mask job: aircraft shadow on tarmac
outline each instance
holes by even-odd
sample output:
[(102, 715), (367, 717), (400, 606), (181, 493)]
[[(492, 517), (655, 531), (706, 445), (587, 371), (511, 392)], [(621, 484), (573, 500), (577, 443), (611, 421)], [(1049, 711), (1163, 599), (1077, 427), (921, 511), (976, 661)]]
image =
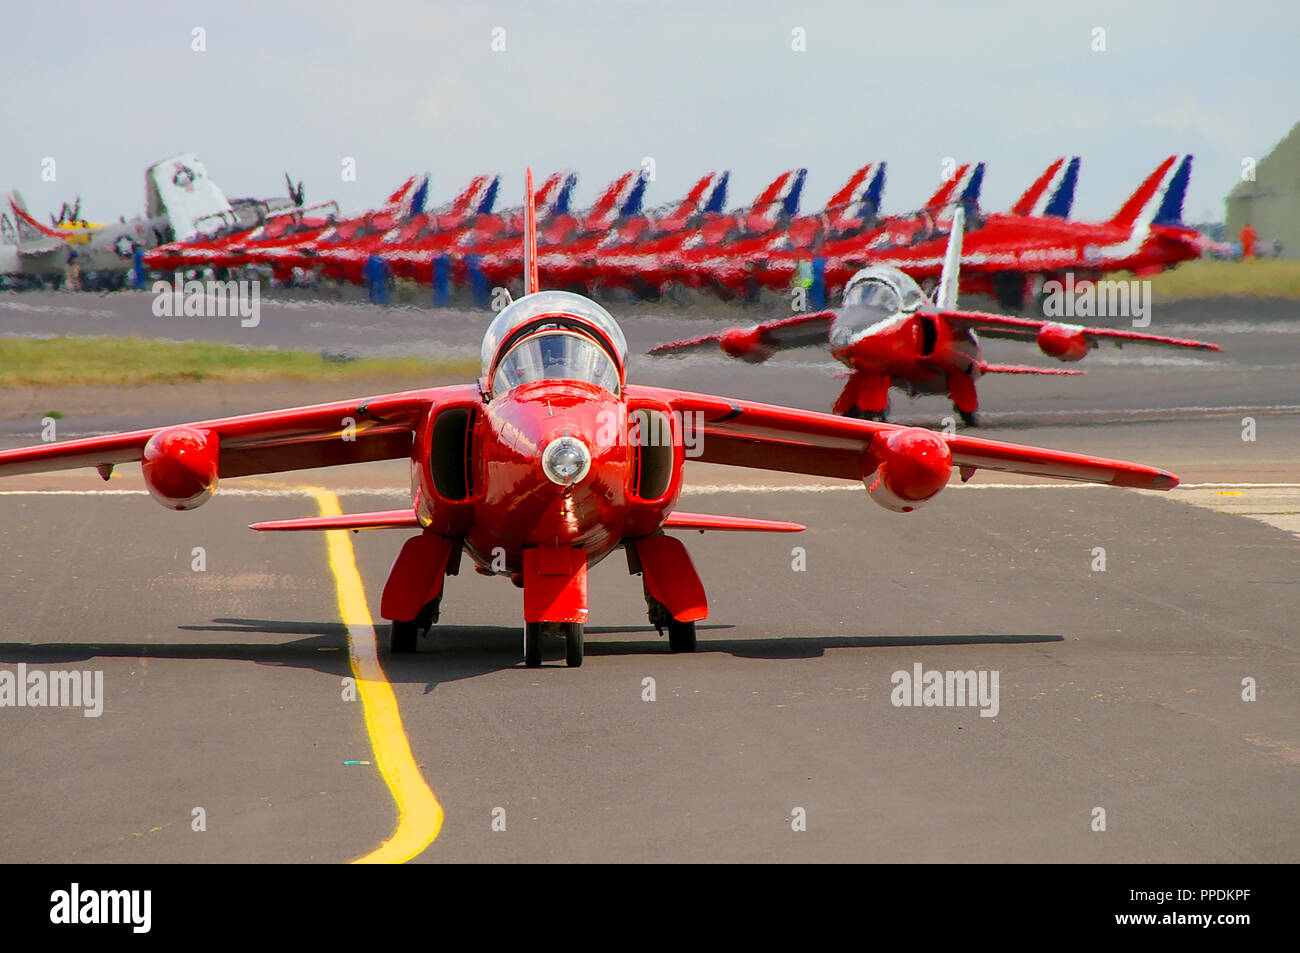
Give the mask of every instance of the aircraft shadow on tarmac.
[[(177, 626), (182, 631), (306, 636), (286, 642), (194, 643), (138, 642), (0, 643), (0, 659), (7, 663), (66, 664), (97, 658), (135, 658), (251, 661), (260, 664), (310, 669), (332, 675), (346, 675), (349, 671), (346, 649), (347, 629), (340, 623), (221, 618), (208, 625)], [(420, 638), (416, 654), (395, 657), (380, 649), (388, 679), (396, 683), (426, 683), (426, 694), (439, 684), (521, 667), (522, 629), (493, 626), (437, 625), (430, 636)], [(726, 624), (702, 624), (695, 654), (724, 653), (740, 659), (789, 660), (821, 658), (829, 649), (1048, 643), (1065, 641), (1063, 636), (1038, 634), (999, 635), (995, 634), (941, 635), (851, 636), (802, 635), (785, 638), (709, 639), (708, 632), (735, 628)], [(645, 626), (596, 626), (587, 628), (585, 654), (589, 657), (669, 654), (666, 637), (601, 641), (600, 636), (629, 634), (648, 635), (652, 630)], [(544, 667), (564, 667), (564, 640), (556, 638), (543, 640)], [(381, 647), (386, 643), (387, 625), (377, 626)]]

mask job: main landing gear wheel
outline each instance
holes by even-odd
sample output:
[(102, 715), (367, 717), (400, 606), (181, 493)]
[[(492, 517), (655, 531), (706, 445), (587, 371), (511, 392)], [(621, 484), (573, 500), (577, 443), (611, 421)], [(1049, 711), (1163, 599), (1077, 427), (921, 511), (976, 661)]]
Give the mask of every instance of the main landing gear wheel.
[(582, 623), (565, 623), (564, 628), (564, 634), (566, 646), (566, 665), (570, 667), (579, 667), (583, 664), (584, 652), (584, 627)]
[(413, 621), (392, 621), (390, 629), (390, 652), (394, 654), (412, 653), (417, 651), (417, 643), (419, 635), (427, 635), (439, 617), (441, 595), (425, 605)]
[(968, 412), (957, 410), (964, 424), (969, 427), (975, 427), (979, 426), (979, 416), (978, 411)]
[(526, 667), (533, 668), (540, 667), (542, 663), (541, 638), (543, 623), (525, 623), (524, 642), (524, 659)]
[(695, 622), (680, 622), (674, 619), (663, 604), (646, 593), (649, 619), (662, 636), (664, 629), (668, 631), (670, 651), (674, 653), (685, 652), (694, 652), (696, 647)]
[(667, 624), (670, 648), (673, 653), (685, 653), (694, 652), (696, 648), (696, 634), (694, 622), (680, 622), (673, 620)]
[(390, 631), (390, 653), (395, 654), (412, 653), (416, 651), (416, 643), (419, 630), (418, 622), (413, 621), (392, 621)]
[(886, 422), (889, 415), (891, 404), (887, 403), (884, 409), (878, 410), (862, 410), (854, 406), (845, 411), (844, 416), (853, 419), (859, 419), (877, 422)]

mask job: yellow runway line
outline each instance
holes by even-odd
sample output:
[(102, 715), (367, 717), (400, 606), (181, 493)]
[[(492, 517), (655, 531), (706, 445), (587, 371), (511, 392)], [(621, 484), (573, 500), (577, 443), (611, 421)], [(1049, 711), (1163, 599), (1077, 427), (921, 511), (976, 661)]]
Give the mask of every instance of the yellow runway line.
[[(397, 805), (399, 817), (395, 832), (374, 851), (357, 859), (353, 863), (402, 863), (420, 854), (438, 837), (445, 813), (421, 773), (411, 751), (393, 690), (380, 664), (374, 623), (368, 608), (348, 530), (326, 530), (330, 568), (335, 579), (341, 617), (348, 630), (350, 665), (357, 684), (375, 762)], [(343, 514), (336, 493), (312, 489), (321, 516), (335, 516)]]

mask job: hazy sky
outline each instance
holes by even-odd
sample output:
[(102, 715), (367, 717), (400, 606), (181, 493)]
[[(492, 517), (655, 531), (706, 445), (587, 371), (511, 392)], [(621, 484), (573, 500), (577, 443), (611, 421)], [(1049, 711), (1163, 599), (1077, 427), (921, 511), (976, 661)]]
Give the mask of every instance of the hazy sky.
[[(413, 171), (433, 173), (433, 202), (442, 202), (478, 172), (502, 172), (504, 203), (518, 203), (525, 163), (544, 173), (564, 166), (580, 172), (579, 205), (622, 171), (653, 157), (657, 175), (646, 198), (653, 206), (679, 197), (704, 171), (732, 169), (731, 206), (743, 204), (785, 167), (809, 168), (803, 208), (819, 209), (855, 168), (868, 160), (889, 160), (885, 209), (913, 209), (937, 187), (944, 157), (988, 161), (983, 207), (1004, 210), (1055, 156), (1078, 153), (1083, 160), (1075, 218), (1106, 218), (1166, 154), (1195, 153), (1186, 217), (1221, 219), (1225, 194), (1240, 178), (1243, 157), (1264, 155), (1300, 118), (1300, 4), (1294, 0), (1064, 3), (1041, 0), (1011, 3), (633, 2), (422, 3), (404, 0), (242, 3), (65, 3), (7, 2), (2, 13), (7, 87), (0, 101), (0, 191), (18, 187), (40, 219), (80, 193), (86, 217), (102, 220), (143, 212), (143, 171), (153, 160), (194, 150), (229, 196), (283, 195), (283, 172), (305, 181), (308, 202), (336, 198), (345, 211), (373, 206)], [(357, 181), (340, 181), (343, 157), (356, 158)], [(41, 160), (57, 161), (57, 182), (41, 181)], [(191, 50), (196, 26), (206, 31), (206, 53)], [(493, 29), (504, 29), (505, 52), (492, 51)], [(1105, 30), (1105, 52), (1093, 52), (1095, 27)], [(796, 27), (806, 36), (806, 52), (792, 50)]]

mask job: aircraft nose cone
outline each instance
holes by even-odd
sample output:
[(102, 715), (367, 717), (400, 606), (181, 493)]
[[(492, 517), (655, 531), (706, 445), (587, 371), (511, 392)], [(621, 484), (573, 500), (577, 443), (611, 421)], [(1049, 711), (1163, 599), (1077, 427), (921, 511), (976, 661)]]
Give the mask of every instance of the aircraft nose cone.
[(587, 474), (591, 466), (591, 453), (582, 441), (566, 435), (555, 439), (543, 450), (541, 463), (543, 470), (548, 479), (561, 486), (571, 486), (581, 481)]

